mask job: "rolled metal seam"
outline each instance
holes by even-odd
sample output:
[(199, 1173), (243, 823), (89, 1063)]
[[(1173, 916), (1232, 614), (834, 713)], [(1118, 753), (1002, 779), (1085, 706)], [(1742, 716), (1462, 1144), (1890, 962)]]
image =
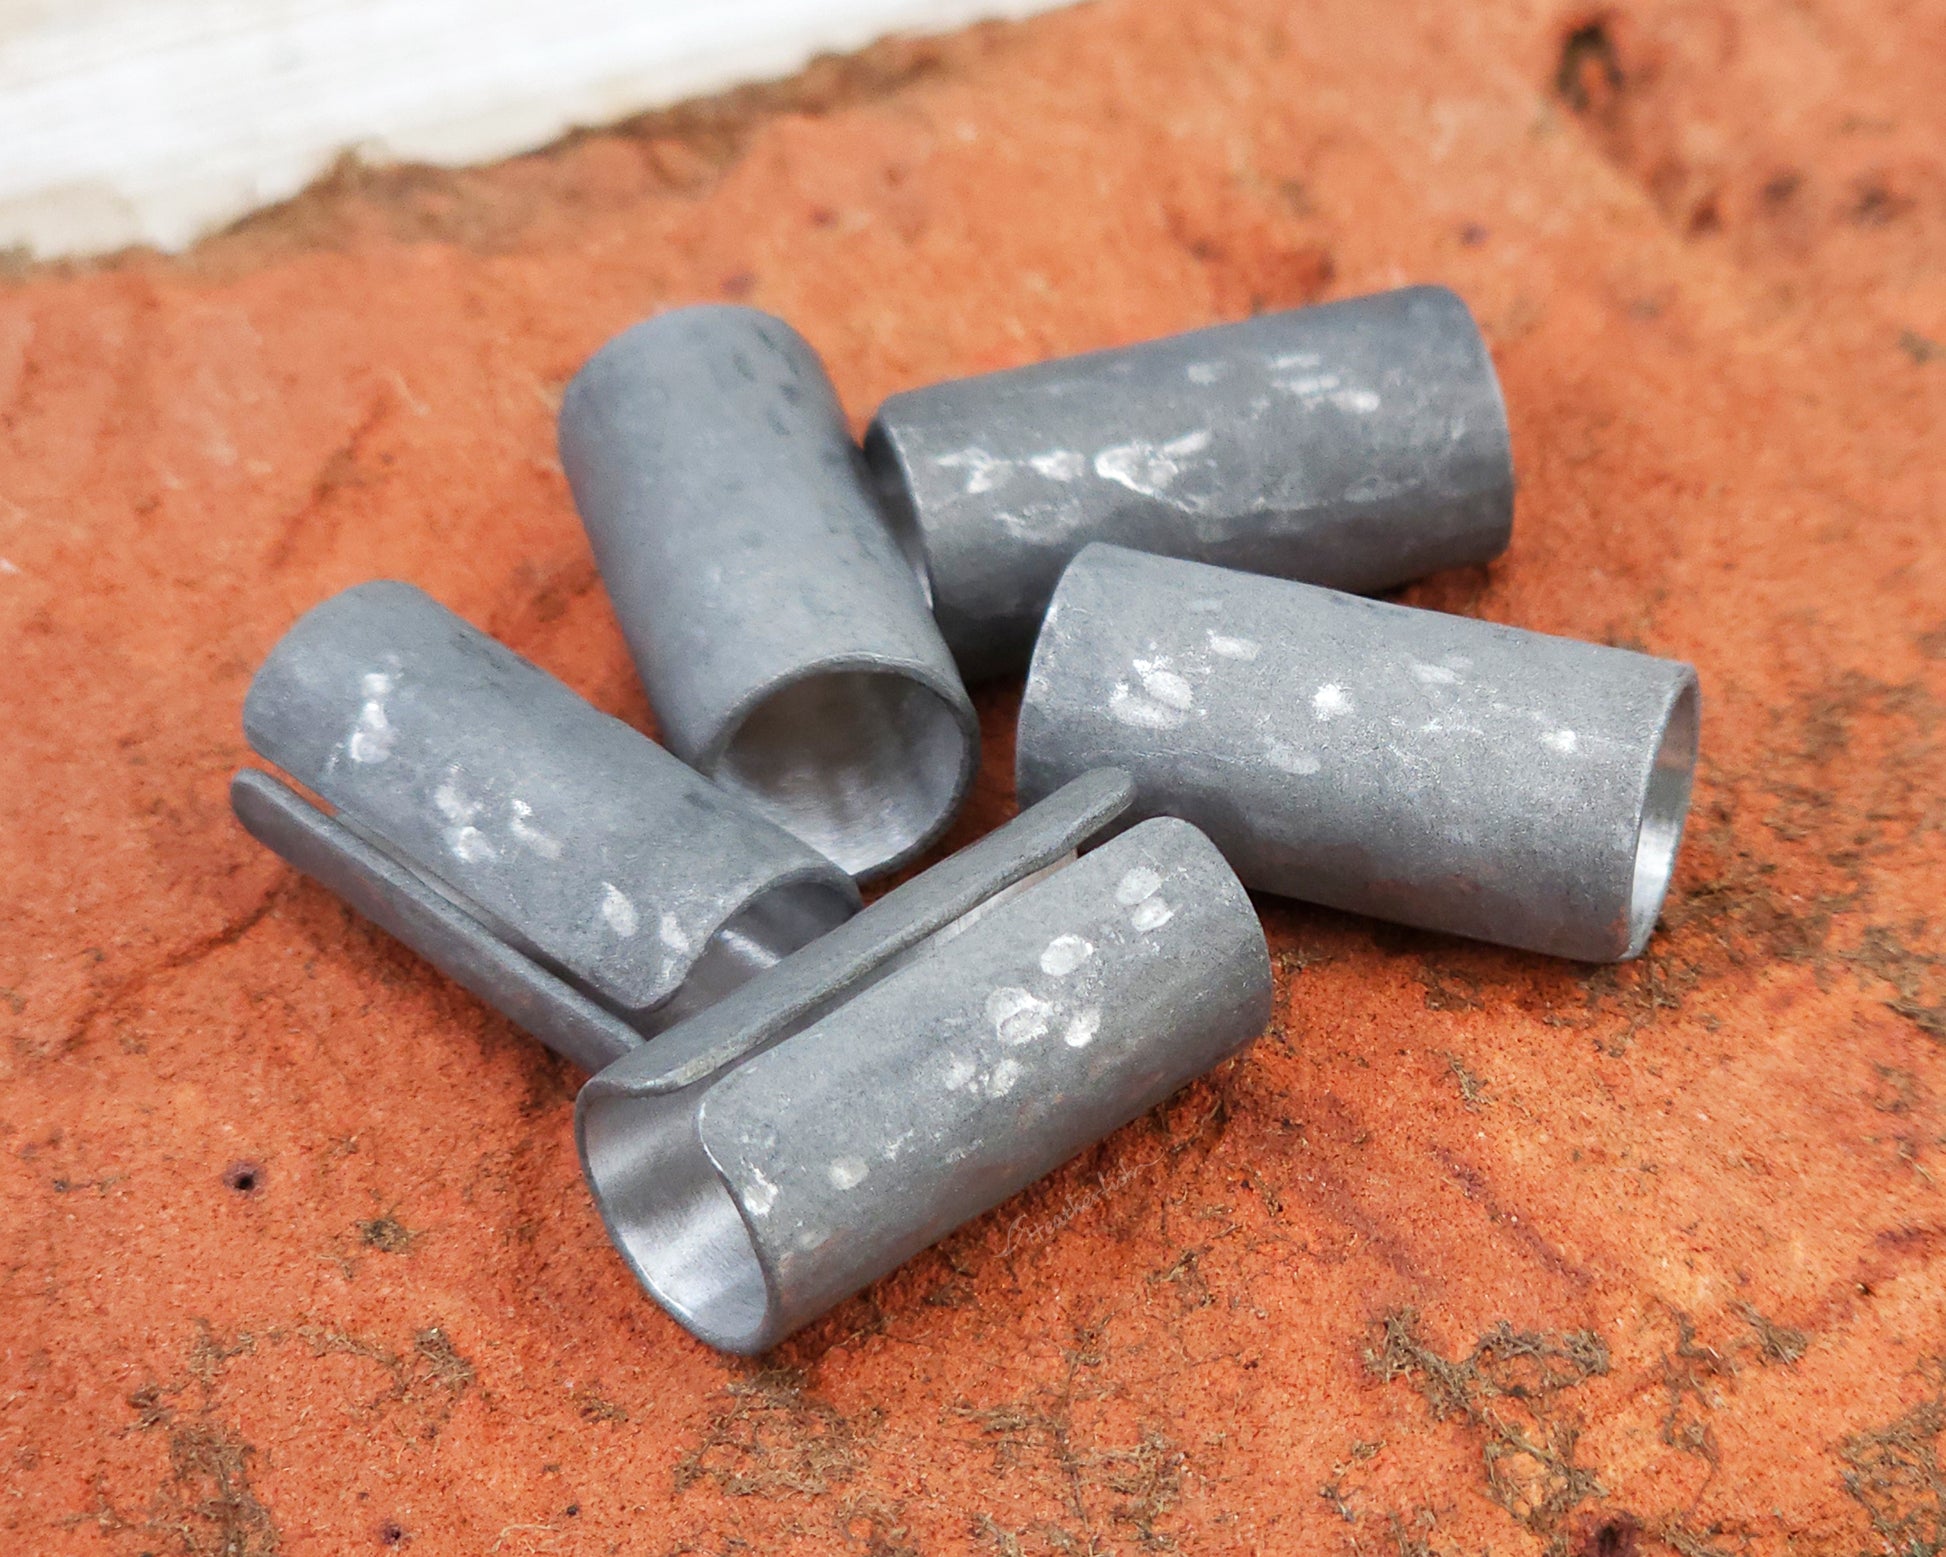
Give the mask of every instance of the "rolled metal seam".
[(924, 582), (946, 640), (969, 679), (1024, 667), (1061, 568), (1093, 540), (1353, 591), (1381, 590), (1451, 566), (1485, 562), (1504, 551), (1511, 533), (1514, 480), (1505, 409), (1489, 352), (1465, 303), (1444, 287), (1413, 287), (912, 390), (887, 399), (868, 429), (864, 445), (887, 510)]
[(670, 750), (862, 879), (886, 872), (917, 855), (945, 829), (963, 800), (978, 761), (978, 725), (963, 685), (914, 577), (878, 509), (834, 391), (813, 349), (784, 322), (745, 307), (705, 306), (677, 309), (626, 331), (599, 350), (567, 387), (558, 424), (561, 458), (612, 602)]
[[(613, 1240), (659, 1303), (703, 1341), (734, 1352), (758, 1353), (1247, 1045), (1269, 1020), (1271, 981), (1263, 930), (1239, 882), (1205, 837), (1179, 821), (1149, 821), (1017, 893), (1004, 890), (1047, 862), (1017, 856), (998, 872), (1015, 841), (995, 834), (980, 861), (947, 860), (707, 1013), (593, 1078), (577, 1102), (577, 1134), (588, 1179)], [(939, 909), (950, 902), (959, 917), (910, 956), (912, 928), (942, 926)], [(962, 885), (983, 878), (992, 891), (969, 898)], [(1082, 796), (1069, 790), (1042, 804), (1073, 806)]]
[(1096, 544), (1070, 563), (1050, 604), (1028, 676), (1017, 739), (1017, 787), (1025, 803), (1094, 765), (1126, 768), (1138, 786), (1133, 815), (1176, 814), (1203, 828), (1250, 887), (1431, 929), (1592, 962), (1628, 959), (1644, 950), (1668, 888), (1686, 817), (1699, 737), (1699, 688), (1693, 667), (1672, 660)]
[(588, 1070), (598, 1070), (642, 1044), (642, 1034), (577, 988), (490, 932), (479, 920), (418, 874), (323, 813), (286, 784), (259, 770), (243, 769), (233, 776), (230, 799), (244, 829), (294, 868), (313, 879), (552, 1050)]
[(378, 581), (343, 592), (308, 612), (272, 650), (245, 697), (244, 728), (253, 748), (335, 808), (329, 817), (270, 776), (245, 771), (232, 787), (237, 813), (252, 833), (552, 1045), (587, 1065), (603, 1064), (631, 1041), (701, 1009), (857, 910), (857, 888), (840, 868), (408, 584)]

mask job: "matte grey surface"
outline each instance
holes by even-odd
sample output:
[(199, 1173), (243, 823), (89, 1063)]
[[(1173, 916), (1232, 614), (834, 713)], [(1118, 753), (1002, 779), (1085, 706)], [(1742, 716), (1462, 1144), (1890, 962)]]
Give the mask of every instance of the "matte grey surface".
[(885, 872), (918, 853), (948, 825), (969, 786), (978, 755), (978, 725), (955, 667), (910, 570), (877, 507), (833, 388), (811, 347), (782, 321), (746, 307), (698, 306), (665, 313), (614, 338), (583, 367), (564, 395), (559, 428), (561, 458), (608, 590), (670, 750), (862, 878)]
[(1125, 771), (1104, 769), (1081, 775), (1033, 807), (865, 907), (857, 915), (667, 1033), (609, 1080), (636, 1093), (671, 1091), (701, 1079), (804, 1024), (865, 981), (926, 944), (935, 945), (996, 902), (1072, 858), (1082, 844), (1102, 833), (1134, 803), (1133, 782)]
[(1092, 540), (1357, 591), (1382, 590), (1445, 567), (1488, 561), (1508, 545), (1514, 486), (1505, 410), (1488, 350), (1464, 302), (1443, 287), (1418, 287), (1260, 317), (1154, 341), (926, 387), (893, 396), (879, 410), (864, 443), (886, 505), (930, 591), (936, 618), (968, 677), (1000, 674), (1025, 665), (1047, 601), (1066, 561)]
[[(532, 1027), (507, 1001), (538, 999), (549, 984), (510, 974), (503, 958), (486, 989), (469, 970), (494, 961), (453, 917), (430, 914), (429, 898), (439, 896), (488, 935), (644, 1033), (689, 1013), (849, 916), (858, 906), (856, 887), (840, 868), (715, 787), (638, 732), (594, 709), (567, 688), (408, 585), (381, 581), (348, 590), (308, 612), (273, 649), (245, 697), (244, 730), (254, 748), (337, 810), (324, 827), (305, 828), (267, 781), (243, 780), (235, 790), (240, 814), (256, 836), (348, 897), (453, 975)], [(584, 1061), (590, 1057), (580, 1037), (561, 1047)], [(587, 1025), (575, 1011), (560, 1018), (578, 1031)], [(392, 903), (392, 920), (373, 910), (378, 899)]]
[(1694, 669), (1679, 662), (1098, 544), (1070, 564), (1050, 604), (1030, 670), (1017, 736), (1017, 786), (1024, 804), (1091, 767), (1114, 764), (1134, 774), (1138, 796), (1132, 815), (1177, 814), (1207, 831), (1250, 887), (1469, 937), (1596, 962), (1638, 956), (1653, 930), (1681, 837), (1697, 750), (1699, 695)]
[(252, 836), (423, 957), (448, 976), (554, 1050), (587, 1069), (597, 1070), (642, 1044), (639, 1033), (502, 940), (411, 871), (312, 806), (287, 785), (260, 771), (247, 769), (235, 774), (230, 793), (236, 815)]
[(1064, 791), (961, 856), (916, 879), (813, 947), (756, 980), (689, 1026), (713, 1031), (692, 1045), (684, 1028), (626, 1057), (584, 1087), (576, 1115), (585, 1168), (613, 1238), (658, 1301), (699, 1337), (733, 1352), (759, 1352), (1250, 1043), (1269, 1018), (1271, 980), (1262, 927), (1234, 874), (1197, 830), (1173, 819), (1147, 822), (1065, 868), (1035, 877), (1126, 799), (1125, 778), (1113, 775), (1113, 787)]

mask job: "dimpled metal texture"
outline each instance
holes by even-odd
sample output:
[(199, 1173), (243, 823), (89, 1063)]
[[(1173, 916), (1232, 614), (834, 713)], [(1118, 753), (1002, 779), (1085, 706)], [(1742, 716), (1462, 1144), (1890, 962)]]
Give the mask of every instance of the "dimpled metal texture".
[(977, 761), (978, 727), (959, 676), (909, 568), (878, 510), (834, 390), (814, 350), (784, 322), (749, 308), (709, 305), (674, 310), (624, 332), (598, 351), (568, 386), (558, 423), (561, 458), (611, 598), (669, 749), (861, 878), (883, 873), (917, 854), (947, 826), (965, 795)]
[[(843, 870), (716, 787), (630, 727), (597, 711), (559, 682), (407, 584), (377, 581), (348, 590), (312, 609), (278, 642), (250, 686), (243, 713), (250, 745), (336, 809), (328, 818), (269, 776), (245, 772), (234, 789), (238, 813), (256, 836), (335, 889), (525, 1025), (562, 984), (644, 1033), (710, 1000), (851, 915), (859, 898)], [(593, 1031), (578, 1004), (562, 1021)], [(586, 1060), (604, 1048), (562, 1044)]]
[(1514, 484), (1506, 418), (1494, 365), (1465, 302), (1444, 287), (1416, 287), (1255, 318), (1144, 343), (911, 390), (887, 400), (864, 440), (886, 507), (924, 580), (945, 637), (969, 679), (1008, 672), (1025, 665), (1047, 600), (1067, 560), (1092, 540), (1361, 592), (1391, 587), (1440, 569), (1497, 557), (1510, 538)]
[(1097, 544), (1070, 564), (1050, 605), (1030, 671), (1018, 728), (1017, 783), (1024, 801), (1104, 762), (1130, 770), (1138, 787), (1135, 815), (1176, 814), (1204, 828), (1251, 887), (1431, 929), (1592, 962), (1638, 956), (1652, 932), (1679, 846), (1697, 752), (1700, 695), (1692, 667), (1666, 659)]
[(588, 1069), (597, 1070), (642, 1044), (643, 1034), (500, 937), (420, 875), (320, 811), (288, 785), (257, 769), (244, 769), (233, 777), (230, 800), (237, 818), (252, 837), (430, 962), (433, 966), (557, 1052)]
[[(1017, 857), (1013, 884), (918, 945), (851, 968), (842, 988), (775, 1040), (722, 1051), (710, 1042), (731, 1002), (627, 1057), (585, 1087), (576, 1114), (585, 1165), (612, 1237), (657, 1300), (698, 1337), (732, 1352), (760, 1352), (974, 1216), (984, 1212), (1253, 1041), (1270, 1017), (1271, 981), (1264, 932), (1241, 884), (1208, 839), (1186, 823), (1167, 818), (1140, 824), (1075, 862), (1032, 876)], [(800, 961), (820, 962), (833, 942), (869, 944), (897, 925), (932, 924), (971, 862), (946, 861), (732, 998), (757, 1008)], [(965, 852), (1017, 849), (1000, 834)]]

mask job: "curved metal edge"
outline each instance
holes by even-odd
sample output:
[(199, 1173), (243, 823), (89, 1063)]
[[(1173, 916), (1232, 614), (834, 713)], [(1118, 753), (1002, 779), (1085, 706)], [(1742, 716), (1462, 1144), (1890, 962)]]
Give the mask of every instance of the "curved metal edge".
[[(252, 678), (242, 707), (245, 738), (257, 756), (336, 806), (341, 826), (378, 841), (409, 873), (530, 956), (544, 957), (603, 1007), (643, 1021), (680, 997), (717, 933), (744, 911), (787, 891), (822, 887), (850, 914), (861, 904), (855, 881), (841, 868), (625, 722), (594, 707), (550, 673), (497, 640), (414, 584), (379, 578), (348, 587), (308, 608), (281, 634)], [(619, 753), (628, 764), (624, 781), (660, 792), (664, 804), (703, 796), (741, 831), (744, 857), (757, 845), (770, 850), (759, 868), (741, 872), (749, 884), (739, 895), (710, 888), (707, 875), (692, 901), (702, 906), (686, 918), (687, 951), (654, 941), (659, 959), (651, 975), (620, 979), (560, 943), (559, 927), (503, 901), (497, 908), (479, 900), (462, 878), (423, 851), (398, 842), (381, 822), (361, 823), (365, 802), (334, 784), (329, 762), (310, 761), (276, 736), (280, 709), (315, 715), (316, 669), (365, 646), (375, 631), (416, 657), (444, 656), (438, 672), (449, 681), (428, 719), (451, 722), (453, 674), (484, 682), (489, 695), (511, 704), (524, 698), (529, 712), (551, 723), (571, 718), (574, 737), (612, 764)], [(564, 869), (557, 862), (527, 861), (535, 877)], [(703, 870), (716, 862), (690, 848), (692, 870)], [(553, 738), (537, 725), (521, 738)]]
[[(948, 708), (961, 735), (960, 766), (948, 803), (925, 832), (903, 848), (851, 874), (853, 882), (870, 882), (898, 870), (931, 847), (953, 823), (967, 800), (978, 772), (981, 744), (979, 717), (961, 676), (943, 673), (920, 658), (870, 654), (840, 654), (793, 668), (789, 675), (748, 693), (721, 716), (708, 744), (690, 762), (697, 771), (748, 807), (755, 804), (746, 795), (730, 788), (718, 775), (724, 756), (745, 721), (773, 697), (813, 677), (847, 673), (867, 673), (901, 677), (937, 697)], [(789, 833), (787, 823), (766, 814), (765, 821)]]
[[(643, 1289), (678, 1325), (709, 1346), (735, 1355), (758, 1356), (788, 1333), (781, 1323), (783, 1303), (773, 1270), (758, 1255), (746, 1208), (733, 1196), (718, 1164), (701, 1148), (690, 1099), (676, 1094), (636, 1098), (610, 1095), (576, 1108), (576, 1143), (591, 1200), (615, 1251)], [(587, 1125), (610, 1108), (624, 1111), (624, 1127), (637, 1147), (653, 1153), (658, 1160), (649, 1173), (658, 1193), (680, 1195), (671, 1181), (690, 1173), (711, 1178), (720, 1190), (724, 1207), (741, 1223), (750, 1266), (762, 1287), (761, 1305), (753, 1322), (740, 1331), (712, 1322), (708, 1311), (684, 1305), (667, 1289), (641, 1256), (644, 1239), (668, 1235), (668, 1229), (636, 1229), (630, 1225), (630, 1208), (617, 1201), (643, 1182), (624, 1169), (620, 1184), (599, 1177), (591, 1166)]]
[[(1126, 550), (1106, 542), (1091, 541), (1076, 552), (1065, 565), (1052, 590), (1026, 664), (1020, 704), (1022, 720), (1030, 707), (1040, 701), (1046, 685), (1046, 668), (1043, 662), (1043, 653), (1052, 654), (1052, 628), (1069, 603), (1064, 598), (1071, 580), (1078, 577), (1098, 552)], [(1021, 729), (1017, 727), (1013, 776), (1016, 794), (1024, 803), (1036, 804), (1039, 775), (1032, 771), (1030, 743), (1020, 739)], [(1134, 782), (1131, 776), (1131, 792), (1133, 796)]]
[(868, 483), (896, 543), (912, 568), (929, 611), (934, 607), (929, 539), (913, 498), (909, 465), (893, 424), (886, 421), (886, 412), (900, 397), (896, 394), (883, 403), (867, 427), (858, 445), (869, 479)]
[[(656, 1284), (636, 1260), (613, 1217), (608, 1196), (589, 1162), (588, 1124), (593, 1111), (622, 1102), (664, 1100), (658, 1107), (687, 1107), (669, 1095), (708, 1081), (734, 1064), (824, 1015), (877, 970), (1013, 886), (1063, 859), (1122, 815), (1134, 801), (1134, 780), (1121, 769), (1105, 768), (1086, 773), (974, 844), (896, 889), (843, 924), (649, 1045), (619, 1059), (584, 1085), (575, 1103), (575, 1134), (578, 1157), (598, 1215), (622, 1259), (649, 1294), (661, 1300)], [(771, 1269), (758, 1258), (765, 1295), (763, 1319), (747, 1333), (733, 1335), (678, 1314), (678, 1322), (708, 1344), (736, 1355), (759, 1355), (797, 1327), (786, 1315)], [(710, 1173), (722, 1172), (704, 1152)], [(738, 1217), (748, 1215), (732, 1195)]]
[(1661, 738), (1645, 756), (1639, 778), (1643, 812), (1636, 823), (1635, 848), (1639, 869), (1643, 829), (1649, 825), (1656, 775), (1671, 726), (1678, 717), (1685, 699), (1689, 701), (1688, 739), (1680, 755), (1681, 783), (1667, 861), (1653, 909), (1640, 924), (1634, 922), (1633, 891), (1622, 912), (1621, 949), (1600, 960), (1618, 962), (1634, 961), (1644, 954), (1657, 928), (1678, 868), (1693, 800), (1693, 786), (1701, 758), (1702, 692), (1700, 678), (1694, 666), (1682, 661), (1662, 661), (1676, 669), (1655, 721)]
[(593, 1072), (642, 1047), (642, 1039), (626, 1024), (505, 943), (402, 866), (311, 805), (285, 783), (259, 770), (243, 769), (233, 777), (230, 794), (236, 816), (249, 833), (299, 871), (312, 878), (556, 1052)]
[(1512, 444), (1512, 433), (1505, 392), (1491, 348), (1477, 317), (1464, 297), (1451, 287), (1441, 284), (1424, 284), (1400, 289), (1399, 296), (1415, 293), (1437, 296), (1442, 306), (1450, 305), (1469, 326), (1486, 383), (1491, 387), (1500, 467), (1503, 476), (1504, 502), (1501, 507), (1496, 543), (1490, 553), (1471, 559), (1480, 564), (1489, 563), (1504, 555), (1509, 548), (1513, 537), (1518, 482)]
[[(1237, 1005), (1242, 1011), (1237, 1038), (1231, 1046), (1141, 1105), (1117, 1110), (1115, 1122), (1077, 1146), (1061, 1160), (1069, 1161), (1203, 1074), (1247, 1051), (1266, 1031), (1275, 1009), (1275, 979), (1261, 918), (1246, 888), (1212, 841), (1192, 824), (1168, 815), (1137, 821), (1112, 842), (1172, 835), (1185, 840), (1189, 852), (1203, 851), (1211, 869), (1212, 896), (1202, 901), (1209, 908), (1225, 902), (1254, 933), (1239, 950), (1248, 966), (1239, 970)], [(712, 1346), (737, 1355), (755, 1356), (764, 1353), (835, 1307), (845, 1297), (794, 1303), (773, 1266), (773, 1255), (753, 1236), (756, 1266), (762, 1277), (766, 1300), (762, 1321), (742, 1335), (706, 1324), (694, 1313), (676, 1316), (683, 1327)], [(698, 1113), (697, 1143), (712, 1172), (728, 1187), (734, 1182), (711, 1142), (711, 1131)], [(1023, 1193), (1029, 1184), (1022, 1183), (999, 1200), (968, 1212), (952, 1225), (961, 1227)], [(891, 1264), (852, 1288), (846, 1298), (891, 1274), (898, 1266)], [(624, 1250), (624, 1256), (653, 1295), (658, 1290)], [(732, 1188), (731, 1201), (750, 1226), (742, 1197)], [(927, 1247), (946, 1235), (943, 1231), (927, 1243)]]
[(709, 1077), (838, 1002), (857, 981), (892, 957), (918, 944), (1015, 882), (1055, 862), (1104, 829), (1134, 802), (1134, 781), (1124, 770), (1105, 768), (1086, 773), (982, 839), (887, 894), (842, 925), (745, 984), (707, 1010), (661, 1035), (653, 1045), (626, 1056), (589, 1082), (577, 1105), (577, 1126), (590, 1098), (672, 1092)]

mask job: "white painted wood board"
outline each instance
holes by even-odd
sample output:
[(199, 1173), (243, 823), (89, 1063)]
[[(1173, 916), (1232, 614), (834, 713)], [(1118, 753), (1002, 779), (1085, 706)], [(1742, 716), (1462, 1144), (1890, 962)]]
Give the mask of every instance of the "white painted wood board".
[(790, 74), (819, 52), (851, 50), (892, 32), (947, 30), (980, 19), (1048, 9), (1059, 0), (715, 0), (272, 0), (0, 0), (0, 250), (18, 247), (39, 258), (104, 252), (140, 242), (174, 250), (252, 210), (291, 197), (348, 150), (374, 162), (475, 163), (534, 149), (576, 126), (596, 125), (743, 82)]

